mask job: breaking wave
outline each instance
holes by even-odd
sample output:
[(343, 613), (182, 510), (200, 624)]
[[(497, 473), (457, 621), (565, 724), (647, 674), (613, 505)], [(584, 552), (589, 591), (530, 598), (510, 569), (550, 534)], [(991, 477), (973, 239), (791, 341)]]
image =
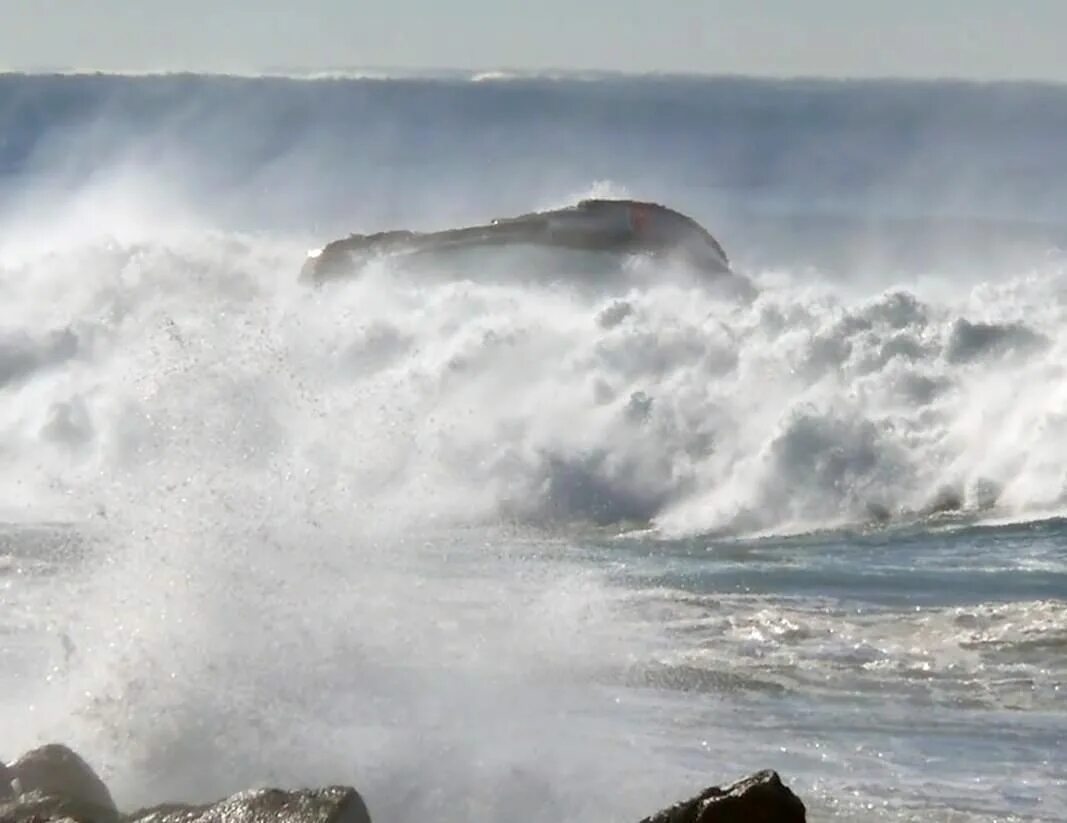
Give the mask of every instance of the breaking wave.
[[(723, 769), (780, 768), (814, 804), (847, 819), (980, 819), (1030, 812), (1063, 819), (1057, 759), (1064, 643), (1062, 535), (1065, 504), (1067, 260), (1064, 256), (1064, 90), (1039, 86), (621, 78), (576, 83), (542, 77), (429, 78), (31, 77), (0, 75), (0, 451), (6, 470), (0, 478), (0, 697), (12, 750), (59, 738), (87, 753), (125, 808), (166, 798), (210, 799), (251, 784), (357, 782), (376, 818), (626, 818), (687, 794)], [(735, 298), (643, 262), (609, 283), (546, 261), (531, 270), (474, 267), (428, 278), (372, 264), (360, 278), (310, 290), (296, 281), (306, 250), (349, 231), (442, 227), (571, 202), (584, 195), (656, 198), (701, 220), (758, 290)]]
[(1061, 263), (947, 296), (899, 288), (853, 300), (790, 276), (767, 277), (751, 303), (709, 294), (648, 265), (647, 285), (622, 292), (569, 288), (562, 277), (549, 284), (471, 279), (426, 282), (379, 267), (358, 280), (315, 292), (296, 285), (300, 244), (202, 232), (169, 239), (81, 244), (4, 265), (0, 279), (6, 294), (0, 348), (0, 390), (5, 394), (0, 449), (23, 470), (5, 480), (8, 501), (30, 503), (51, 490), (69, 507), (93, 511), (108, 505), (99, 477), (223, 470), (255, 474), (280, 488), (298, 473), (303, 495), (456, 522), (513, 520), (543, 524), (653, 525), (668, 534), (774, 531), (889, 521), (953, 512), (1036, 515), (1060, 509), (1064, 501), (1064, 322), (1067, 317), (1067, 281)]
[[(722, 78), (602, 78), (595, 83), (495, 78), (324, 79), (6, 75), (0, 81), (9, 138), (0, 149), (3, 307), (0, 311), (0, 448), (21, 471), (5, 480), (11, 509), (108, 509), (99, 478), (189, 467), (304, 488), (309, 500), (345, 500), (447, 520), (655, 527), (666, 534), (773, 532), (944, 515), (1035, 516), (1061, 508), (1064, 275), (1053, 129), (1067, 97), (1042, 86), (777, 82)], [(438, 226), (569, 202), (584, 194), (653, 197), (695, 213), (761, 288), (751, 301), (706, 291), (649, 264), (615, 287), (543, 268), (519, 279), (474, 270), (425, 282), (379, 266), (358, 281), (311, 293), (293, 282), (305, 249), (350, 229)], [(490, 187), (469, 173), (473, 166), (495, 169)]]

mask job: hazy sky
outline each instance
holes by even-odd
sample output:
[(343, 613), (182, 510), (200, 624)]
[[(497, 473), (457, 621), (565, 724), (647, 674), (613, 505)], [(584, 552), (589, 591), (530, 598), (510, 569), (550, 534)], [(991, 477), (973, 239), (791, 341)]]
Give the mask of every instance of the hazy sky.
[(525, 0), (87, 0), (0, 0), (0, 69), (70, 68), (112, 70), (175, 70), (251, 72), (268, 69), (319, 69), (368, 66), (407, 68), (557, 68), (781, 75), (952, 77), (1067, 80), (1067, 0)]

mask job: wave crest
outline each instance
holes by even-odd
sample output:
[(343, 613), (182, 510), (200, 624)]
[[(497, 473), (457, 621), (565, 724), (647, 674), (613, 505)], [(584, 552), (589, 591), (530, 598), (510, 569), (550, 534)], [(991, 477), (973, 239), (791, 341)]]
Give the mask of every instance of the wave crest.
[[(296, 248), (265, 250), (236, 237), (207, 235), (181, 243), (72, 248), (0, 273), (20, 299), (8, 307), (0, 350), (8, 408), (0, 446), (24, 461), (45, 491), (60, 477), (92, 511), (100, 474), (158, 470), (158, 460), (180, 466), (213, 464), (275, 487), (282, 467), (311, 495), (341, 506), (346, 496), (422, 516), (470, 519), (518, 518), (541, 523), (654, 523), (669, 533), (781, 530), (846, 522), (870, 522), (962, 509), (1044, 510), (1063, 499), (1063, 271), (1052, 267), (1040, 277), (939, 301), (899, 288), (858, 302), (785, 280), (744, 305), (665, 281), (621, 294), (526, 284), (462, 281), (422, 283), (381, 270), (335, 290), (309, 294), (292, 283)], [(55, 282), (48, 274), (78, 269), (82, 283), (50, 308), (50, 332), (32, 319)], [(52, 465), (36, 456), (42, 444), (61, 451)], [(80, 468), (80, 482), (66, 469), (71, 458)]]

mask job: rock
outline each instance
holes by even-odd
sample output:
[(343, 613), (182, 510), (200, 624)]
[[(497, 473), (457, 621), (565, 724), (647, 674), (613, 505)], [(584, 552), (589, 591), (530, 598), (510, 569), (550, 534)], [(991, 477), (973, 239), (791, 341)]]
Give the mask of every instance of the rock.
[(56, 795), (48, 795), (38, 791), (24, 793), (5, 801), (0, 801), (0, 823), (44, 823), (48, 821), (70, 820), (74, 823), (118, 823), (120, 817), (115, 810)]
[(778, 774), (773, 771), (763, 771), (723, 788), (711, 787), (692, 799), (675, 805), (645, 819), (640, 823), (806, 823), (806, 810), (800, 799), (783, 784)]
[(273, 789), (246, 791), (212, 804), (200, 805), (171, 804), (144, 809), (131, 815), (120, 815), (106, 786), (81, 757), (65, 746), (52, 744), (31, 751), (9, 766), (0, 763), (0, 823), (155, 823), (371, 823), (364, 801), (353, 788), (340, 786), (289, 792)]
[[(206, 805), (169, 804), (146, 808), (129, 815), (120, 815), (106, 786), (79, 756), (65, 746), (54, 744), (31, 751), (9, 766), (0, 763), (0, 823), (372, 823), (366, 806), (355, 788), (343, 786), (291, 791), (264, 789), (245, 791)], [(697, 796), (644, 819), (640, 823), (806, 823), (805, 807), (774, 771), (763, 771), (723, 788), (710, 787)]]
[(18, 797), (4, 805), (0, 820), (6, 821), (12, 814), (18, 819), (26, 819), (31, 808), (36, 809), (32, 814), (49, 818), (61, 815), (94, 822), (116, 820), (118, 813), (107, 787), (82, 758), (64, 745), (51, 744), (30, 751), (8, 767), (8, 773)]
[(328, 788), (287, 792), (275, 789), (267, 789), (242, 792), (213, 804), (198, 806), (171, 804), (141, 810), (125, 818), (125, 823), (221, 823), (330, 823), (370, 823), (370, 817), (362, 798), (352, 787), (334, 786)]

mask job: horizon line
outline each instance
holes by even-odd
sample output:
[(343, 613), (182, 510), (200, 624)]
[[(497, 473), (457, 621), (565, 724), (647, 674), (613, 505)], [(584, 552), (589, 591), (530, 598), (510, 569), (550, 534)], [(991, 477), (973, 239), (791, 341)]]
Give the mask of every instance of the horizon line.
[(639, 71), (619, 69), (556, 68), (520, 69), (504, 67), (492, 68), (416, 67), (376, 66), (371, 65), (316, 68), (284, 67), (266, 67), (257, 69), (203, 70), (180, 68), (134, 69), (107, 69), (68, 66), (0, 67), (0, 77), (22, 76), (27, 77), (127, 77), (131, 78), (188, 77), (308, 81), (339, 80), (466, 80), (470, 82), (502, 82), (532, 80), (673, 79), (682, 80), (741, 80), (788, 83), (891, 83), (921, 85), (933, 84), (1065, 87), (1067, 81), (1045, 78), (984, 78), (954, 75), (840, 75), (818, 74), (754, 74), (739, 72), (715, 72), (660, 70)]

